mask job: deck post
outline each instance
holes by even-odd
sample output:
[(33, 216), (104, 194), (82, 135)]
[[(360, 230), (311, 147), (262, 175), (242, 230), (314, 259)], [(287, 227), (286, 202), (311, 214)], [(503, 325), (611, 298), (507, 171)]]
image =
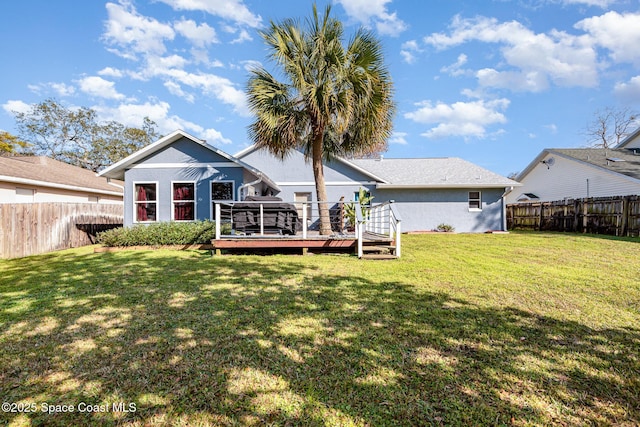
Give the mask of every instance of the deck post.
[(307, 239), (307, 204), (305, 201), (302, 205), (302, 235), (303, 239)]
[(358, 258), (363, 258), (363, 230), (365, 226), (365, 221), (363, 218), (361, 207), (358, 201), (355, 204), (355, 213), (356, 217), (355, 220), (356, 224), (355, 226), (357, 245), (357, 254)]
[(261, 236), (264, 235), (264, 206), (261, 202), (259, 206), (260, 220), (260, 234)]
[(215, 239), (220, 241), (221, 233), (220, 221), (221, 221), (220, 205), (219, 203), (215, 203), (215, 211), (214, 215), (215, 225)]
[(401, 222), (400, 220), (396, 225), (395, 246), (396, 246), (395, 250), (395, 254), (397, 258), (401, 258)]

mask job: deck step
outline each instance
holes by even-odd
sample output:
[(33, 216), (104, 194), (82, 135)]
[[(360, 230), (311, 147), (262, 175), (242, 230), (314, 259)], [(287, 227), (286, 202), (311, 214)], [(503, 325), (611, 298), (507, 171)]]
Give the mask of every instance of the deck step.
[(397, 259), (399, 258), (395, 255), (387, 254), (364, 254), (361, 259), (376, 260), (390, 260)]
[(395, 246), (389, 245), (369, 245), (367, 246), (363, 246), (362, 249), (363, 252), (384, 252), (388, 253), (391, 252), (395, 252), (396, 248)]

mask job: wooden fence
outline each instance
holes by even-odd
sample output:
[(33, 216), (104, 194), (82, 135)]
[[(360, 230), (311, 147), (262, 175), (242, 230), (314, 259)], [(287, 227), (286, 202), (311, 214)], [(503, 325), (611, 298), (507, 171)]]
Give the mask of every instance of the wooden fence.
[(0, 258), (15, 258), (92, 244), (92, 234), (101, 229), (112, 228), (123, 223), (123, 206), (119, 204), (73, 203), (30, 203), (26, 204), (0, 204)]
[(640, 235), (640, 195), (578, 199), (548, 202), (534, 202), (520, 203), (507, 205), (507, 226), (509, 230), (523, 229), (590, 233), (620, 236), (631, 236), (635, 237)]

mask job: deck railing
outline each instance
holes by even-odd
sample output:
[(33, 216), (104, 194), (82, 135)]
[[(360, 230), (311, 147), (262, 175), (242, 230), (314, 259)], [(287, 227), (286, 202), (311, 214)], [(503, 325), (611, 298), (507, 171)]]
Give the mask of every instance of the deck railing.
[(365, 209), (366, 218), (363, 218), (363, 227), (362, 231), (377, 235), (381, 235), (389, 238), (395, 240), (396, 250), (396, 256), (400, 257), (401, 247), (401, 217), (393, 201), (386, 202), (372, 205)]
[[(281, 235), (284, 239), (293, 228), (292, 236), (298, 236), (307, 239), (312, 232), (318, 231), (319, 217), (318, 202), (305, 202), (257, 201), (228, 202), (216, 202), (214, 214), (216, 239), (239, 237), (245, 235)], [(334, 234), (344, 238), (351, 235), (357, 240), (358, 256), (362, 258), (362, 245), (365, 233), (387, 236), (396, 241), (396, 256), (400, 257), (401, 218), (392, 202), (386, 202), (362, 208), (358, 202), (354, 202), (355, 224), (351, 224), (345, 213), (345, 201), (325, 202), (329, 208), (331, 228)], [(283, 203), (293, 205), (297, 213), (297, 219), (295, 225), (288, 223), (286, 227), (274, 227), (266, 221), (275, 208)], [(252, 226), (248, 227), (244, 223), (240, 228), (234, 217), (234, 211), (237, 212), (239, 203), (246, 209), (249, 205), (253, 222)]]

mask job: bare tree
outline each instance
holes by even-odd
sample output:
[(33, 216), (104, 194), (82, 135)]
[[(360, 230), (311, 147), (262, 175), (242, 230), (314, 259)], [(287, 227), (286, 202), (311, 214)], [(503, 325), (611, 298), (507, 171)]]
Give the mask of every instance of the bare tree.
[(613, 148), (619, 144), (622, 140), (636, 129), (640, 124), (639, 117), (637, 113), (633, 111), (628, 107), (616, 108), (612, 107), (608, 107), (596, 112), (593, 121), (587, 127), (585, 133), (588, 138), (589, 146), (595, 148), (602, 148), (606, 149)]

